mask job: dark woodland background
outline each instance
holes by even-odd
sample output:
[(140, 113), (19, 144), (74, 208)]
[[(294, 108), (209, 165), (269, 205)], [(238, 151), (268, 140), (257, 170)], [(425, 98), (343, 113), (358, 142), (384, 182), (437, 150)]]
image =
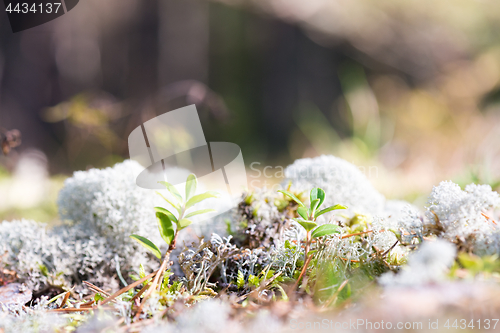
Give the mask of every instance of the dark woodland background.
[(334, 154), (361, 165), (376, 165), (391, 175), (410, 175), (426, 186), (446, 175), (459, 176), (487, 163), (489, 174), (497, 174), (498, 104), (500, 73), (499, 25), (500, 5), (493, 1), (395, 1), (331, 1), (229, 0), (223, 1), (179, 0), (85, 0), (64, 16), (47, 24), (15, 34), (11, 32), (6, 15), (0, 15), (0, 128), (21, 130), (23, 143), (0, 161), (9, 170), (13, 170), (20, 153), (35, 148), (46, 156), (51, 174), (69, 174), (74, 170), (106, 166), (128, 157), (127, 136), (132, 129), (155, 115), (196, 102), (208, 141), (229, 141), (240, 145), (247, 163), (258, 161), (272, 165), (285, 165), (297, 158), (325, 153)]

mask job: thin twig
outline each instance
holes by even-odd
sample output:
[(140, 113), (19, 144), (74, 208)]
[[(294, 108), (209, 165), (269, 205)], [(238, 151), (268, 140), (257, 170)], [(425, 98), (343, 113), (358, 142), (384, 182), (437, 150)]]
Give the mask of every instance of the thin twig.
[(386, 255), (398, 244), (399, 240), (397, 240), (391, 247), (382, 254), (382, 258), (383, 257)]
[(306, 272), (307, 268), (309, 264), (312, 259), (313, 256), (311, 254), (306, 260), (303, 267), (301, 272), (297, 280), (294, 284), (292, 290), (294, 291), (296, 290), (298, 286), (300, 281)]
[(145, 281), (153, 277), (159, 271), (156, 271), (135, 282), (121, 289), (115, 293), (104, 300), (101, 304), (102, 305), (103, 305), (113, 300), (117, 297), (126, 292), (139, 285)]
[(328, 307), (334, 302), (337, 300), (339, 294), (342, 290), (347, 284), (349, 280), (347, 278), (339, 287), (335, 293), (327, 300), (323, 306), (323, 310), (324, 309)]
[[(159, 270), (156, 273), (152, 282), (150, 286), (145, 293), (142, 301), (136, 313), (135, 318), (138, 318), (144, 306), (147, 301), (147, 299), (156, 288), (160, 279), (163, 275), (163, 274), (167, 267), (170, 262), (170, 253), (174, 250), (176, 246), (176, 242), (179, 230), (177, 230), (174, 235), (174, 237), (165, 255), (162, 263)], [(181, 217), (183, 214), (181, 212)]]
[(150, 285), (146, 292), (140, 305), (135, 316), (137, 319), (138, 317), (142, 311), (143, 306), (144, 306), (147, 301), (147, 299), (155, 289), (162, 274), (167, 267), (167, 263), (168, 264), (170, 260), (169, 256), (170, 256), (169, 252), (165, 257), (159, 269), (154, 277), (153, 281)]

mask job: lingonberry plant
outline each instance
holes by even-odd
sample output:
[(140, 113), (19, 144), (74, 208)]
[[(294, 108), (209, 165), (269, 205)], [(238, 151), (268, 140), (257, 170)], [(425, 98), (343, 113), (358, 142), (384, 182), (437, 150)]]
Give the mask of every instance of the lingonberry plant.
[[(212, 209), (204, 209), (188, 212), (197, 204), (207, 199), (219, 197), (217, 192), (209, 191), (196, 195), (197, 179), (193, 173), (187, 176), (184, 199), (172, 184), (164, 181), (158, 182), (164, 185), (173, 198), (173, 201), (158, 192), (156, 192), (178, 212), (177, 218), (174, 213), (163, 207), (155, 207), (158, 226), (160, 234), (162, 238), (168, 246), (166, 253), (164, 254), (162, 263), (154, 278), (152, 283), (146, 286), (145, 288), (149, 287), (144, 295), (144, 300), (153, 292), (158, 284), (161, 284), (160, 279), (167, 268), (170, 258), (171, 252), (175, 249), (178, 232), (193, 223), (189, 218), (193, 216), (212, 212), (216, 211)], [(158, 246), (148, 239), (139, 235), (134, 234), (130, 236), (144, 247), (155, 255), (159, 260), (163, 256)], [(143, 300), (138, 313), (140, 313), (144, 302)]]
[(313, 188), (310, 192), (310, 206), (308, 207), (291, 192), (284, 190), (278, 190), (282, 193), (290, 198), (298, 204), (297, 212), (300, 218), (294, 218), (294, 220), (302, 226), (306, 231), (304, 266), (295, 284), (295, 289), (298, 284), (305, 273), (309, 264), (313, 257), (313, 253), (309, 252), (313, 239), (329, 235), (340, 232), (337, 225), (331, 224), (326, 224), (319, 226), (316, 221), (318, 217), (328, 212), (341, 209), (345, 209), (348, 207), (338, 204), (319, 210), (325, 199), (325, 191), (320, 188)]
[[(204, 209), (188, 212), (195, 205), (207, 199), (218, 197), (218, 193), (211, 191), (196, 195), (195, 194), (197, 186), (197, 179), (194, 174), (190, 174), (187, 178), (186, 183), (185, 195), (184, 199), (173, 185), (164, 181), (158, 182), (165, 186), (174, 199), (172, 200), (158, 192), (156, 192), (178, 212), (178, 218), (174, 213), (163, 207), (155, 207), (159, 231), (162, 238), (169, 247), (166, 254), (169, 254), (175, 247), (175, 242), (178, 232), (193, 223), (189, 218), (193, 216), (212, 212), (216, 211), (212, 209)], [(153, 242), (142, 236), (134, 234), (130, 236), (151, 252), (159, 259), (161, 259), (161, 251)]]

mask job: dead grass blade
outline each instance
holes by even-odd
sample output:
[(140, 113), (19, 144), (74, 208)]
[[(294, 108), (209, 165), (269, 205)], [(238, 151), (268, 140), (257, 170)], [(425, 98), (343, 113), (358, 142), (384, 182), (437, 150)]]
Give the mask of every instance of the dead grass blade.
[(158, 271), (156, 271), (135, 282), (121, 289), (104, 300), (101, 304), (102, 305), (103, 305), (115, 299), (115, 298), (137, 286), (151, 278), (156, 275)]

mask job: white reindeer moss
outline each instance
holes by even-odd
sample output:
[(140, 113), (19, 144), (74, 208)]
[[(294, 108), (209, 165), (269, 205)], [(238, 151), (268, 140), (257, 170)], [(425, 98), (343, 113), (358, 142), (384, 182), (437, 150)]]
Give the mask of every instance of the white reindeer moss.
[(292, 181), (292, 189), (309, 191), (312, 187), (321, 187), (328, 195), (324, 205), (328, 206), (339, 203), (348, 206), (351, 211), (364, 214), (378, 214), (383, 211), (385, 199), (372, 185), (365, 175), (354, 165), (338, 157), (327, 155), (323, 155), (319, 157), (299, 159), (285, 169), (286, 183)]
[(126, 161), (111, 168), (75, 172), (73, 176), (67, 179), (59, 195), (58, 203), (61, 218), (66, 223), (50, 230), (43, 224), (25, 220), (0, 223), (0, 249), (7, 256), (0, 264), (15, 270), (22, 279), (26, 281), (31, 288), (38, 289), (49, 283), (57, 285), (69, 285), (84, 278), (99, 284), (117, 285), (116, 260), (117, 258), (125, 277), (128, 270), (141, 264), (146, 266), (157, 265), (144, 250), (128, 237), (133, 233), (140, 234), (155, 240), (159, 239), (153, 207), (155, 198), (154, 191), (137, 188), (134, 177), (141, 166), (134, 161)]

